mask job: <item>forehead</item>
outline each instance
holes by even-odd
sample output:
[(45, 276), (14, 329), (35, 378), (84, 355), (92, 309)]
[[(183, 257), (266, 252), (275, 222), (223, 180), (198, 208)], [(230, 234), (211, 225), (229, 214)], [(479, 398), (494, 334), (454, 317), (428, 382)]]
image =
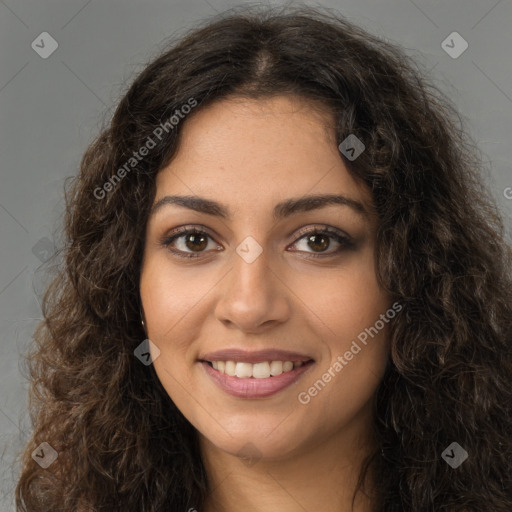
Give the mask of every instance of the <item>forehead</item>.
[[(196, 154), (207, 158), (211, 155), (233, 159), (238, 155), (242, 158), (249, 153), (261, 159), (269, 155), (269, 151), (261, 151), (266, 148), (275, 153), (279, 147), (285, 146), (287, 150), (295, 147), (297, 152), (305, 144), (310, 151), (312, 145), (316, 146), (318, 151), (325, 151), (325, 146), (336, 145), (334, 130), (335, 119), (333, 113), (315, 101), (292, 95), (282, 95), (266, 98), (252, 99), (233, 97), (217, 101), (206, 107), (196, 110), (183, 121), (179, 153), (186, 149), (188, 154)], [(235, 151), (226, 152), (227, 148)]]
[(344, 164), (335, 139), (333, 117), (331, 113), (319, 110), (318, 105), (293, 96), (279, 96), (271, 98), (254, 100), (235, 98), (223, 100), (197, 111), (183, 122), (180, 144), (170, 163), (158, 173), (156, 181), (157, 189), (156, 202), (165, 195), (175, 194), (194, 195), (217, 199), (223, 202), (277, 203), (284, 198), (303, 196), (307, 194), (341, 194), (358, 199), (370, 206), (371, 196), (368, 190), (351, 176)]

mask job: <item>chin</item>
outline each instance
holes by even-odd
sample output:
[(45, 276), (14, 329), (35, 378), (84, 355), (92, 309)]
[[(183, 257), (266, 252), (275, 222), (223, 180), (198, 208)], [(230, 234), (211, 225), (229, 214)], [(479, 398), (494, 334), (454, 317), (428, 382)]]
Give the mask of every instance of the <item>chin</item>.
[[(212, 432), (210, 423), (208, 430), (200, 432), (207, 442), (213, 444), (219, 449), (234, 456), (242, 457), (247, 457), (251, 459), (258, 459), (275, 460), (287, 458), (295, 453), (305, 441), (303, 428), (300, 438), (296, 437), (295, 427), (291, 432), (279, 424), (279, 420), (266, 428), (261, 428), (261, 425), (254, 425), (254, 422), (248, 421), (246, 428), (241, 428), (238, 430), (229, 430), (229, 433), (221, 427)], [(238, 427), (243, 427), (239, 423)]]

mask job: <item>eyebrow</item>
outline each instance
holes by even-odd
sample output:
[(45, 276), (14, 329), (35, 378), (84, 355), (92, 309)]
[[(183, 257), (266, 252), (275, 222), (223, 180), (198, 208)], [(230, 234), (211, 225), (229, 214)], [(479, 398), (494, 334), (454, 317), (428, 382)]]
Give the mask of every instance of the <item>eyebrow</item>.
[[(368, 218), (370, 214), (361, 202), (342, 195), (328, 194), (320, 194), (288, 199), (278, 204), (274, 207), (273, 216), (274, 220), (278, 220), (286, 218), (296, 213), (306, 212), (323, 208), (330, 205), (338, 205), (347, 206), (363, 217)], [(196, 196), (165, 196), (156, 202), (151, 209), (150, 216), (154, 215), (166, 205), (176, 205), (187, 208), (194, 211), (218, 217), (230, 221), (232, 217), (227, 207), (215, 201)]]

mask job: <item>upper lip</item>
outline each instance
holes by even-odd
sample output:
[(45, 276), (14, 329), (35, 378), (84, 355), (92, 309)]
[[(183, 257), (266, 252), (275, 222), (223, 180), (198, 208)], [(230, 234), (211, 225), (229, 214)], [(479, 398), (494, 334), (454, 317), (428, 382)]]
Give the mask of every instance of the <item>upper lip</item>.
[(266, 361), (301, 361), (305, 362), (313, 359), (309, 356), (289, 351), (273, 349), (254, 351), (248, 351), (237, 349), (227, 349), (219, 351), (203, 354), (199, 359), (203, 361), (228, 361), (254, 363)]

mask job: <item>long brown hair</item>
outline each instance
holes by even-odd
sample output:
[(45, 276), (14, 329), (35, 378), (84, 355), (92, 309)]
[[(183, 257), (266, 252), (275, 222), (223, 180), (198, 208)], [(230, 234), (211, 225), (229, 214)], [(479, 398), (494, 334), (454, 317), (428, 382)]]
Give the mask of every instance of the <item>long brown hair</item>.
[[(164, 390), (152, 366), (146, 366), (134, 356), (134, 350), (146, 337), (140, 322), (139, 280), (146, 222), (155, 194), (155, 176), (174, 155), (186, 116), (175, 126), (165, 122), (192, 99), (198, 103), (188, 115), (231, 95), (257, 99), (279, 94), (295, 94), (327, 108), (335, 117), (337, 142), (354, 133), (366, 146), (356, 161), (344, 161), (351, 174), (370, 189), (379, 215), (376, 255), (378, 282), (404, 306), (392, 325), (389, 363), (375, 399), (375, 429), (381, 447), (364, 465), (359, 482), (371, 466), (377, 476), (376, 511), (389, 512), (396, 503), (406, 512), (457, 511), (511, 512), (512, 508), (512, 351), (512, 252), (504, 240), (504, 228), (497, 207), (482, 183), (482, 160), (453, 105), (421, 69), (398, 46), (371, 35), (328, 9), (257, 7), (234, 9), (202, 24), (171, 45), (145, 67), (122, 97), (112, 118), (84, 154), (79, 174), (66, 189), (65, 246), (60, 252), (64, 262), (44, 295), (43, 320), (35, 331), (35, 347), (26, 355), (31, 379), (30, 406), (34, 434), (21, 456), (23, 467), (15, 493), (18, 511), (100, 511), (147, 512), (200, 510), (209, 490), (195, 431)], [(30, 455), (44, 441), (59, 453), (56, 461), (44, 470)], [(469, 456), (458, 468), (451, 467), (441, 453), (455, 441)], [(135, 166), (125, 165), (150, 137), (157, 143)]]

